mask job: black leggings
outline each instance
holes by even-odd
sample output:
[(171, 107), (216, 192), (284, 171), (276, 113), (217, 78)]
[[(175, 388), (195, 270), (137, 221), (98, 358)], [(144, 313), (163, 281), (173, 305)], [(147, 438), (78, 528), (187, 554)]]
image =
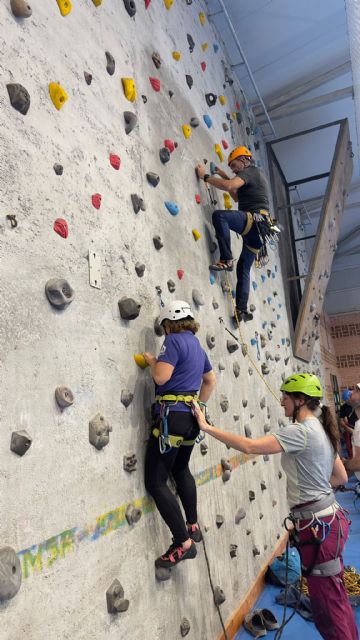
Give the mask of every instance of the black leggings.
[[(177, 487), (177, 491), (185, 512), (187, 522), (193, 524), (197, 522), (197, 496), (195, 480), (190, 471), (188, 465), (193, 448), (193, 446), (181, 446), (177, 448), (173, 447), (170, 452), (161, 454), (159, 450), (159, 439), (151, 435), (148, 443), (145, 462), (145, 487), (152, 496), (161, 515), (171, 531), (176, 544), (181, 544), (190, 537), (176, 497), (166, 484), (171, 472)], [(169, 434), (183, 436), (185, 440), (195, 439), (200, 432), (196, 421), (191, 412), (171, 411), (168, 417), (168, 426)]]

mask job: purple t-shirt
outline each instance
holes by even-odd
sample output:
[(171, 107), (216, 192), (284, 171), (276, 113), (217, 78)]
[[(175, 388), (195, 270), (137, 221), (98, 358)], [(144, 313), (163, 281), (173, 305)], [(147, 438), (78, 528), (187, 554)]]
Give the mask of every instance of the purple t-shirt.
[[(197, 392), (201, 385), (203, 374), (212, 370), (211, 364), (204, 350), (200, 345), (199, 341), (191, 331), (184, 331), (180, 333), (172, 333), (166, 336), (157, 359), (160, 362), (164, 362), (174, 366), (174, 370), (170, 379), (164, 385), (155, 385), (155, 391), (156, 395), (162, 395), (174, 393), (191, 392)], [(189, 411), (192, 409), (183, 403), (178, 403), (170, 408), (170, 410), (183, 411)]]

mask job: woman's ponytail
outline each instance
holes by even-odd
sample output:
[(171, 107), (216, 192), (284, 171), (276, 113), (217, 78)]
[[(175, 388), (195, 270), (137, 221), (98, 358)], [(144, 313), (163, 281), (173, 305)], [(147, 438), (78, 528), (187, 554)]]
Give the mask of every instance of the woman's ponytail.
[(322, 424), (325, 431), (329, 438), (335, 453), (338, 453), (340, 446), (340, 435), (338, 427), (334, 420), (328, 406), (322, 405), (321, 409), (321, 413), (320, 420)]

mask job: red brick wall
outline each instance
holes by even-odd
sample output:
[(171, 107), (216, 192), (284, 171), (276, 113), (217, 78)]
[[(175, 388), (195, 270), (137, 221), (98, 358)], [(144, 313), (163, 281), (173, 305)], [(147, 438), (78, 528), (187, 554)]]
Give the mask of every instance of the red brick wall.
[(360, 381), (360, 313), (354, 314), (338, 315), (329, 317), (330, 331), (330, 337), (336, 359), (337, 376), (340, 389), (353, 386)]

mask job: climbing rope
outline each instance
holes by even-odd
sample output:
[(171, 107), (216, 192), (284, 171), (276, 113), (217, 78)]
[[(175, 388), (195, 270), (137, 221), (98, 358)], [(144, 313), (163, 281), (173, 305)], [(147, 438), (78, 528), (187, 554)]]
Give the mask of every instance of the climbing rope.
[[(234, 316), (236, 320), (237, 326), (242, 344), (246, 344), (242, 333), (240, 323), (236, 312), (236, 308), (235, 301), (231, 293), (232, 289), (228, 273), (226, 271), (225, 273), (227, 284), (228, 296), (230, 297), (234, 313)], [(247, 356), (255, 370), (277, 402), (280, 404), (280, 399), (272, 388), (266, 380), (262, 373), (259, 369), (256, 363), (251, 356), (247, 350)]]
[[(343, 576), (343, 580), (346, 591), (349, 597), (354, 596), (360, 596), (360, 574), (355, 571), (357, 570), (353, 567), (345, 567)], [(306, 578), (304, 580), (302, 588), (302, 592), (304, 595), (309, 596), (309, 593)]]
[[(209, 560), (208, 556), (205, 542), (204, 535), (202, 535), (202, 541), (207, 568), (210, 586), (213, 594), (213, 599), (215, 595), (215, 590), (213, 584), (211, 573)], [(220, 609), (220, 606), (217, 604), (215, 604), (218, 613), (224, 636), (224, 640), (229, 640), (224, 623)], [(198, 522), (200, 531), (201, 531), (201, 528), (199, 523)], [(215, 603), (215, 599), (214, 598), (214, 603)]]

